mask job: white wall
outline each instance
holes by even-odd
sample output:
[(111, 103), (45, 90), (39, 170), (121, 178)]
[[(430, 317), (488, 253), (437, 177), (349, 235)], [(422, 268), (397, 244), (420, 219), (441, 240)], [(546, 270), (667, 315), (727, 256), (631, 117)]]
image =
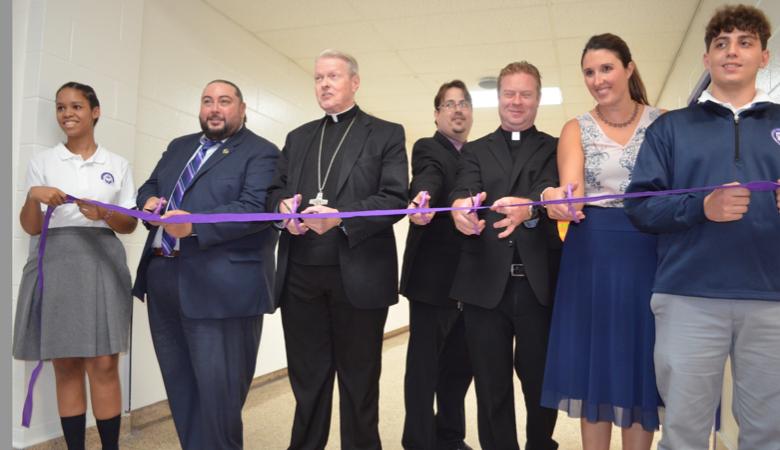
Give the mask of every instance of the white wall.
[[(148, 176), (171, 138), (198, 131), (199, 96), (205, 83), (216, 78), (230, 79), (240, 86), (247, 102), (248, 127), (281, 147), (287, 132), (299, 125), (322, 115), (315, 101), (311, 75), (244, 31), (205, 3), (186, 0), (102, 0), (98, 1), (20, 0), (14, 1), (14, 141), (13, 145), (14, 185), (17, 189), (14, 211), (18, 211), (24, 198), (24, 176), (29, 156), (63, 139), (54, 117), (54, 93), (66, 81), (75, 80), (94, 86), (100, 99), (103, 114), (96, 132), (99, 143), (131, 160), (136, 186), (140, 185)], [(126, 395), (124, 408), (136, 409), (166, 398), (150, 338), (145, 303), (134, 302), (131, 369), (128, 356), (122, 359), (123, 385)], [(14, 447), (28, 446), (60, 434), (51, 366), (46, 367), (37, 385), (32, 426), (28, 431), (19, 426), (26, 382), (34, 363), (14, 362), (13, 375)], [(279, 313), (265, 318), (256, 376), (287, 366)], [(13, 277), (12, 296), (15, 300), (29, 239), (18, 225), (14, 212)], [(133, 234), (124, 238), (131, 272), (135, 270), (146, 234), (142, 226)], [(390, 309), (386, 331), (408, 324), (407, 304), (403, 301)], [(396, 225), (400, 263), (407, 226), (405, 221)]]

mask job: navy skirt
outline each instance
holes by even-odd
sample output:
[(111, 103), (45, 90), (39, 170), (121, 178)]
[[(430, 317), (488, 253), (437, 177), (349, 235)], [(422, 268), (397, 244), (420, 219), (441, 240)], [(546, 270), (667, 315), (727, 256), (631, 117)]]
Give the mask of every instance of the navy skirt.
[(591, 422), (609, 421), (620, 427), (629, 427), (636, 422), (649, 432), (659, 428), (658, 408), (662, 405), (656, 385), (653, 361), (654, 319), (650, 306), (651, 292), (656, 265), (656, 236), (639, 231), (633, 226), (622, 208), (585, 207), (586, 218), (578, 224), (572, 223), (565, 240), (555, 299), (541, 405), (567, 412), (570, 417), (584, 418)]

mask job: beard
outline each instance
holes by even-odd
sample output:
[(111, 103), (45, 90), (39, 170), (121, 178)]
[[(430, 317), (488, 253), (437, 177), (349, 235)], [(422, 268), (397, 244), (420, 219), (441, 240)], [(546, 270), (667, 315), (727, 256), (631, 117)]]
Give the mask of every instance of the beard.
[(233, 127), (229, 127), (229, 123), (227, 121), (223, 121), (223, 124), (218, 128), (209, 128), (208, 123), (208, 118), (204, 119), (200, 117), (200, 125), (203, 132), (205, 136), (209, 139), (216, 141), (220, 141), (234, 134), (238, 130)]

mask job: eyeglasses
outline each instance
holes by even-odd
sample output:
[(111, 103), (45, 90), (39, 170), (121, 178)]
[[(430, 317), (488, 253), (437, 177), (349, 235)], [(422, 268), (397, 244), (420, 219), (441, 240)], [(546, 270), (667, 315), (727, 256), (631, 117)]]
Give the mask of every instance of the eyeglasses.
[(463, 109), (463, 110), (472, 108), (471, 102), (464, 100), (457, 102), (451, 100), (446, 102), (439, 105), (438, 109), (440, 110), (445, 109), (451, 111), (458, 109)]

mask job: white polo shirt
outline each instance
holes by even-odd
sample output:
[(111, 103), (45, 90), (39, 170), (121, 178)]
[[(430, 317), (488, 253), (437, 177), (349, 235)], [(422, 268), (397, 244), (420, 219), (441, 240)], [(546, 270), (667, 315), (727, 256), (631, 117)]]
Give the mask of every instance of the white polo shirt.
[[(92, 199), (128, 208), (135, 207), (136, 194), (128, 161), (99, 145), (95, 153), (88, 160), (83, 160), (81, 156), (71, 152), (61, 143), (32, 157), (28, 165), (26, 181), (27, 193), (32, 186), (44, 186), (55, 187), (77, 198)], [(51, 217), (50, 228), (70, 226), (99, 227), (110, 228), (103, 220), (92, 221), (83, 216), (75, 203), (58, 206)], [(42, 211), (46, 210), (47, 206), (42, 204)]]

